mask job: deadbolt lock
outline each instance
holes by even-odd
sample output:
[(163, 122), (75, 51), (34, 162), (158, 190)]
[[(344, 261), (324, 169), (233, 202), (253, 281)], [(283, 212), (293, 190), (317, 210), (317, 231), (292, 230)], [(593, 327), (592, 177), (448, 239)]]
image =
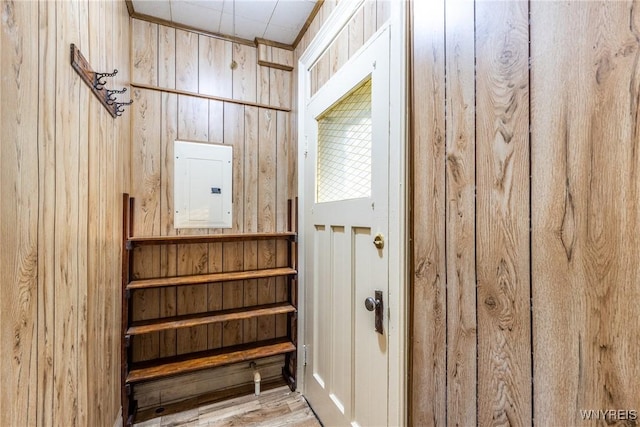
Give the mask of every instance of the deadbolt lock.
[(373, 241), (374, 244), (377, 249), (383, 249), (384, 247), (384, 237), (382, 233), (377, 233)]

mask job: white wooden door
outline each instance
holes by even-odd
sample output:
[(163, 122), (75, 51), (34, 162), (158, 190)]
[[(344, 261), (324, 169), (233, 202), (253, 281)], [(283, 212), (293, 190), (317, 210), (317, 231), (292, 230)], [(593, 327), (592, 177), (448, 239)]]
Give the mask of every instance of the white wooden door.
[[(388, 424), (388, 372), (389, 368), (387, 299), (389, 292), (389, 260), (387, 247), (377, 248), (373, 241), (378, 234), (387, 240), (389, 226), (389, 31), (383, 31), (356, 58), (352, 58), (307, 104), (305, 113), (306, 153), (303, 166), (305, 177), (304, 200), (305, 282), (305, 336), (307, 364), (304, 371), (304, 392), (311, 406), (326, 426), (350, 425), (379, 426)], [(375, 297), (377, 290), (382, 294), (382, 334), (375, 330), (376, 314), (365, 307), (365, 299)]]

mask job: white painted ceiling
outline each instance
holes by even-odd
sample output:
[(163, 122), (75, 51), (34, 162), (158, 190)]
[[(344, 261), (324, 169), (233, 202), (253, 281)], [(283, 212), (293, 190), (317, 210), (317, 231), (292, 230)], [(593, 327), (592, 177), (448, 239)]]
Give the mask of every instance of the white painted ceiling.
[[(317, 0), (132, 0), (133, 8), (136, 13), (146, 15), (209, 32), (251, 40), (255, 38), (262, 38), (286, 44), (292, 45), (314, 7)], [(234, 12), (235, 5), (235, 30), (233, 16)]]

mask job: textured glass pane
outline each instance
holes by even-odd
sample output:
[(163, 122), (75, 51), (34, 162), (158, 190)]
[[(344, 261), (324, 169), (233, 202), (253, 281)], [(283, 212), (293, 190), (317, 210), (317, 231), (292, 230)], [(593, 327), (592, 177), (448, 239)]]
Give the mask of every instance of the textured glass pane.
[(371, 197), (371, 80), (369, 79), (324, 113), (318, 120), (317, 203), (367, 197)]

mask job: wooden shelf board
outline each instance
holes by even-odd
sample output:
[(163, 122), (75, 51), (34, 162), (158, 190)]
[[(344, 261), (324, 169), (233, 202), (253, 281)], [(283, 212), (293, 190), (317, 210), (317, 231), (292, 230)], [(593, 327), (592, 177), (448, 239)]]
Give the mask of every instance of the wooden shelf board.
[(202, 284), (230, 281), (235, 281), (266, 278), (273, 277), (288, 276), (298, 274), (294, 268), (287, 267), (245, 271), (194, 275), (176, 276), (169, 277), (134, 280), (127, 285), (126, 289), (130, 290), (174, 286)]
[(134, 322), (127, 330), (127, 335), (138, 335), (179, 328), (184, 328), (228, 321), (248, 319), (262, 316), (282, 314), (295, 312), (296, 308), (287, 303), (272, 304), (239, 308), (221, 311), (186, 315)]
[(296, 350), (295, 345), (285, 339), (278, 339), (208, 351), (138, 363), (133, 365), (126, 379), (126, 384), (131, 384), (158, 379), (201, 370), (237, 363), (249, 361), (271, 356), (292, 352)]
[(195, 235), (160, 236), (140, 237), (130, 237), (126, 243), (126, 248), (130, 250), (136, 247), (154, 245), (183, 244), (213, 243), (228, 242), (240, 242), (262, 240), (295, 240), (296, 232), (274, 232), (272, 233), (253, 233), (231, 234)]

